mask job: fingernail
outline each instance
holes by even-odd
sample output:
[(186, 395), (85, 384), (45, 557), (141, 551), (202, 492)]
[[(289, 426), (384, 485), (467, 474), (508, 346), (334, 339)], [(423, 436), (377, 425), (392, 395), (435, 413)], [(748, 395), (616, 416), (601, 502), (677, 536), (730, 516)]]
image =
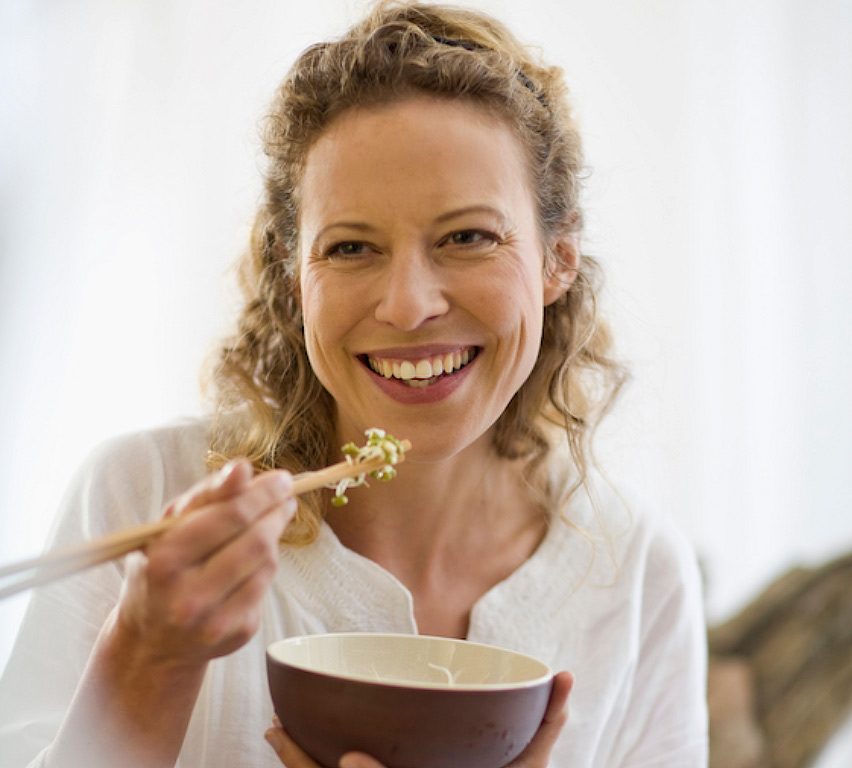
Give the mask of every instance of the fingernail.
[(340, 759), (339, 764), (339, 768), (361, 768), (361, 762), (357, 757), (347, 754)]
[(221, 467), (219, 470), (215, 481), (217, 486), (222, 486), (240, 462), (237, 460), (231, 460)]
[(274, 471), (274, 482), (277, 489), (283, 492), (291, 492), (293, 485), (293, 479), (291, 473), (284, 471)]

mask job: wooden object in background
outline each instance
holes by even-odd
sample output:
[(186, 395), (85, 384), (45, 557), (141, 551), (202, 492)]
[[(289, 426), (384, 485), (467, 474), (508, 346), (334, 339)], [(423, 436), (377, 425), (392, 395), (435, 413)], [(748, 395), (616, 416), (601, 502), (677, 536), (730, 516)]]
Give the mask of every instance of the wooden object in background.
[(762, 730), (756, 718), (754, 695), (754, 683), (751, 667), (747, 660), (733, 656), (711, 657), (708, 672), (708, 707), (711, 750), (709, 768), (769, 768), (766, 741)]
[[(818, 568), (792, 570), (772, 584), (753, 602), (733, 618), (708, 632), (711, 657), (716, 662), (734, 659), (746, 666), (753, 677), (754, 713), (767, 747), (768, 761), (744, 764), (743, 768), (804, 768), (811, 765), (833, 734), (852, 714), (852, 553)], [(711, 734), (711, 765), (724, 765), (715, 761), (713, 738)]]

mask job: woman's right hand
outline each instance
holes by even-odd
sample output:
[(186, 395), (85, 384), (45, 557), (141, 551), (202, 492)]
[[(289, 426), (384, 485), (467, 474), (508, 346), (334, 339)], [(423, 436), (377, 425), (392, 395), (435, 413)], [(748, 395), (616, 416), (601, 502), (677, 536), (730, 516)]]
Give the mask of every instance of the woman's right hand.
[(282, 471), (255, 475), (249, 462), (240, 460), (203, 480), (169, 505), (165, 514), (179, 518), (175, 526), (149, 545), (144, 552), (128, 558), (126, 576), (119, 602), (103, 626), (65, 720), (50, 749), (50, 766), (108, 768), (117, 765), (150, 768), (168, 768), (175, 765), (209, 660), (237, 649), (251, 638), (259, 624), (261, 599), (276, 570), (280, 535), (296, 511), (291, 475)]
[(180, 522), (147, 547), (145, 553), (128, 558), (126, 578), (114, 625), (117, 634), (152, 663), (163, 663), (168, 666), (203, 666), (212, 658), (230, 653), (246, 643), (256, 631), (260, 616), (260, 601), (276, 570), (280, 537), (296, 510), (291, 474), (277, 471), (254, 475), (252, 464), (242, 459), (209, 476), (171, 503), (164, 514), (181, 518)]

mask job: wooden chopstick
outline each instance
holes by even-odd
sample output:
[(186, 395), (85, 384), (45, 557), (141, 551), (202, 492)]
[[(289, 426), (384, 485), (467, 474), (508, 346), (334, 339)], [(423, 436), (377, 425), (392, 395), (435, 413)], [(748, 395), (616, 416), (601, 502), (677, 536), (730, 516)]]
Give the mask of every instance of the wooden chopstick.
[[(134, 549), (142, 548), (153, 536), (134, 546), (124, 542), (113, 546), (101, 545), (99, 540), (88, 543), (87, 551), (80, 551), (77, 558), (67, 556), (67, 549), (56, 550), (56, 554), (61, 554), (65, 557), (57, 562), (38, 563), (37, 567), (33, 568), (30, 576), (19, 579), (0, 589), (0, 599), (16, 594), (22, 591), (54, 581), (92, 567), (111, 561), (127, 554)], [(49, 558), (52, 552), (44, 557)]]
[[(144, 546), (179, 522), (181, 517), (170, 517), (159, 521), (116, 532), (95, 540), (60, 548), (38, 556), (0, 567), (0, 581), (19, 575), (18, 579), (0, 589), (0, 599), (115, 559)], [(340, 481), (345, 478), (354, 477), (379, 469), (387, 463), (383, 456), (360, 462), (341, 462), (317, 471), (302, 473), (294, 476), (293, 492), (296, 496)], [(411, 444), (402, 440), (403, 449), (408, 450)], [(405, 457), (401, 453), (399, 460)]]

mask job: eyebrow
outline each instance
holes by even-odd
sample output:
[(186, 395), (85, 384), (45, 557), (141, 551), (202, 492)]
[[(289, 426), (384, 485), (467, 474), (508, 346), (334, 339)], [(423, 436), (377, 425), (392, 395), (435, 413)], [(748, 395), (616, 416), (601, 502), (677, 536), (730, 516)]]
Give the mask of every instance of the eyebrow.
[(365, 232), (374, 231), (376, 228), (371, 225), (362, 222), (354, 221), (346, 221), (344, 220), (331, 223), (320, 229), (316, 236), (317, 239), (330, 229), (339, 228), (343, 228), (352, 229)]
[(437, 217), (435, 223), (442, 223), (461, 216), (472, 213), (487, 213), (495, 216), (505, 223), (509, 222), (508, 216), (501, 210), (492, 206), (491, 205), (474, 205), (450, 211)]

